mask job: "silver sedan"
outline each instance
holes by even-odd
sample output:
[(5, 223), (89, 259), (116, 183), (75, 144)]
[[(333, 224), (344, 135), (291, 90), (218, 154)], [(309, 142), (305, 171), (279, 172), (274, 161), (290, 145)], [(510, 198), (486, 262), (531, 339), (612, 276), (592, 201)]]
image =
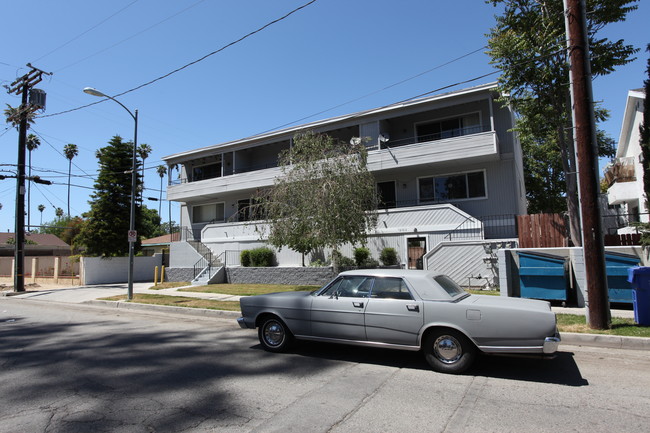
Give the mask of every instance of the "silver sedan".
[(446, 275), (428, 271), (400, 270), (380, 270), (345, 271), (327, 285), (313, 292), (286, 292), (240, 298), (242, 316), (237, 320), (242, 328), (257, 329), (260, 342), (265, 349), (272, 352), (283, 352), (296, 340), (308, 340), (380, 347), (423, 352), (428, 363), (436, 372), (461, 373), (470, 367), (479, 352), (494, 354), (520, 354), (550, 356), (556, 352), (560, 340), (555, 317), (548, 302), (534, 300), (469, 294)]

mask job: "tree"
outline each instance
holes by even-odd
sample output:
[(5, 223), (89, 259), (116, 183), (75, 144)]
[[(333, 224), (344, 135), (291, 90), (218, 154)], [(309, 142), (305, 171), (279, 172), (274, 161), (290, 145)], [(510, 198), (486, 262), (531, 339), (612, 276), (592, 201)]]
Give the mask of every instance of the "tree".
[(41, 214), (40, 219), (40, 225), (42, 225), (42, 218), (43, 212), (46, 208), (43, 204), (39, 204), (38, 209), (38, 210)]
[[(16, 108), (6, 104), (7, 108), (4, 112), (6, 119), (6, 123), (10, 123), (14, 127), (18, 129), (20, 125), (21, 116), (25, 114), (21, 112), (20, 108)], [(35, 113), (36, 112), (28, 110), (26, 113), (26, 123), (27, 129), (29, 129), (30, 125), (34, 123)]]
[[(493, 63), (502, 73), (499, 79), (499, 86), (503, 96), (502, 102), (511, 105), (517, 114), (516, 130), (519, 134), (525, 161), (525, 178), (530, 212), (549, 212), (568, 211), (572, 241), (577, 245), (581, 243), (575, 155), (572, 131), (571, 102), (569, 84), (569, 67), (567, 54), (563, 5), (561, 1), (519, 0), (487, 0), (494, 5), (503, 5), (505, 9), (488, 36), (489, 53)], [(613, 41), (597, 36), (599, 31), (608, 24), (625, 20), (626, 15), (637, 8), (635, 0), (587, 0), (587, 20), (590, 47), (591, 69), (594, 77), (609, 74), (618, 66), (628, 63), (636, 50), (621, 40)], [(614, 154), (613, 141), (601, 131), (598, 135), (599, 156), (610, 156)], [(607, 111), (596, 106), (596, 121), (602, 121), (608, 117)]]
[[(77, 238), (76, 244), (86, 246), (86, 251), (89, 255), (106, 256), (123, 256), (128, 254), (129, 246), (127, 239), (127, 234), (130, 227), (130, 211), (132, 174), (131, 176), (133, 143), (122, 141), (122, 137), (114, 136), (107, 145), (96, 152), (99, 163), (99, 172), (94, 185), (95, 192), (90, 196), (90, 211), (83, 215), (86, 220), (80, 233)], [(136, 205), (135, 216), (136, 229), (141, 225), (141, 207)], [(135, 204), (139, 203), (138, 191), (141, 190), (136, 186)], [(138, 239), (134, 246), (136, 252), (141, 247)], [(135, 182), (140, 183), (139, 175)]]
[(155, 209), (150, 209), (146, 206), (142, 206), (142, 222), (138, 234), (142, 239), (147, 239), (164, 235), (165, 233), (161, 225), (161, 217)]
[(167, 172), (167, 167), (164, 165), (160, 165), (158, 166), (157, 166), (156, 170), (160, 178), (160, 188), (159, 203), (159, 207), (158, 214), (161, 215), (162, 193), (163, 195), (163, 179)]
[[(640, 128), (640, 144), (642, 152), (642, 163), (644, 175), (643, 179), (646, 204), (646, 208), (650, 208), (648, 201), (650, 198), (650, 104), (649, 100), (650, 96), (650, 55), (647, 62), (647, 77), (644, 81), (644, 90), (645, 94), (644, 105), (643, 121)], [(649, 54), (650, 52), (650, 44), (648, 44), (646, 49)]]
[(58, 207), (55, 210), (55, 215), (58, 217), (62, 217), (64, 214), (64, 212), (62, 208)]
[(82, 218), (78, 216), (73, 217), (68, 215), (60, 215), (52, 221), (46, 222), (45, 227), (41, 228), (40, 233), (53, 234), (71, 246), (74, 246), (76, 241), (75, 238), (80, 232), (84, 222)]
[(273, 188), (267, 191), (262, 191), (253, 198), (253, 213), (260, 207), (266, 214), (269, 225), (268, 242), (279, 248), (285, 246), (302, 254), (304, 267), (304, 255), (319, 248), (334, 248), (346, 243), (365, 243), (367, 232), (376, 226), (377, 218), (376, 184), (366, 165), (367, 153), (362, 143), (355, 144), (341, 143), (326, 135), (307, 132), (295, 136), (293, 148), (280, 154), (279, 161), (283, 175), (276, 178)]
[(144, 189), (144, 185), (145, 167), (144, 163), (146, 159), (151, 154), (152, 150), (151, 146), (147, 144), (140, 144), (137, 149), (137, 152), (140, 157), (142, 161), (141, 171), (142, 181), (142, 187), (143, 191), (141, 193), (141, 202), (140, 202), (142, 205), (142, 197)]
[(65, 156), (69, 161), (68, 179), (67, 200), (67, 210), (68, 215), (71, 215), (70, 210), (70, 203), (71, 169), (72, 159), (78, 155), (78, 150), (76, 144), (68, 144), (64, 146), (63, 151)]
[[(31, 180), (32, 173), (32, 151), (36, 149), (41, 144), (40, 140), (37, 136), (33, 134), (29, 134), (26, 138), (26, 147), (29, 153), (28, 160), (28, 176)], [(31, 214), (31, 181), (28, 183), (27, 196), (27, 206), (28, 228), (31, 224), (30, 218)]]

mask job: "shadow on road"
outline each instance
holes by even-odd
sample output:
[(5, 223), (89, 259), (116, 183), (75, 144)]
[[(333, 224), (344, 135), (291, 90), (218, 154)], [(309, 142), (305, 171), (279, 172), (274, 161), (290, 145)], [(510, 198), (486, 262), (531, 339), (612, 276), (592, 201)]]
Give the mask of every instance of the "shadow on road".
[[(569, 386), (588, 386), (588, 381), (583, 378), (571, 352), (559, 352), (554, 359), (544, 359), (532, 357), (497, 356), (482, 355), (478, 357), (475, 364), (466, 374), (471, 375), (513, 380), (554, 384)], [(300, 342), (293, 348), (292, 353), (306, 358), (325, 360), (331, 360), (378, 365), (399, 368), (422, 370), (431, 370), (421, 352), (412, 352), (396, 350), (351, 346), (335, 344), (310, 342)], [(263, 351), (262, 345), (255, 345), (254, 349)], [(273, 356), (282, 356), (280, 353)]]

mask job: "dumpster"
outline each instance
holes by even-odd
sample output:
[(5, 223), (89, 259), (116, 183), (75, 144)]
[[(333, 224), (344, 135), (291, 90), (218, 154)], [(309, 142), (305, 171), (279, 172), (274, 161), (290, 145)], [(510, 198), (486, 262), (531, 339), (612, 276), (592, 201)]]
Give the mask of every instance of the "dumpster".
[(605, 256), (608, 292), (610, 303), (633, 303), (633, 297), (632, 288), (628, 281), (628, 269), (632, 267), (637, 267), (639, 263), (639, 258), (635, 256), (620, 253), (606, 252)]
[(519, 260), (520, 296), (523, 298), (529, 298), (547, 300), (553, 300), (566, 302), (568, 298), (568, 267), (567, 258), (543, 253), (518, 252)]
[(634, 288), (632, 289), (634, 313), (635, 322), (640, 325), (646, 326), (650, 326), (650, 267), (633, 267), (628, 270), (628, 282), (631, 283)]

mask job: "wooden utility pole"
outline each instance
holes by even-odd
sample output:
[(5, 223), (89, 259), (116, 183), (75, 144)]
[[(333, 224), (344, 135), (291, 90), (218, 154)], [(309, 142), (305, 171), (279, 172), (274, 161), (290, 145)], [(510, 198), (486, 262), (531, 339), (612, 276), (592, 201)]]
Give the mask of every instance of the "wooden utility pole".
[(37, 110), (45, 108), (40, 103), (44, 104), (44, 99), (37, 104), (32, 103), (35, 101), (29, 101), (31, 88), (42, 80), (42, 74), (49, 74), (28, 64), (26, 65), (32, 69), (28, 73), (14, 81), (8, 89), (8, 93), (22, 94), (22, 99), (21, 104), (17, 111), (17, 119), (12, 119), (19, 121), (19, 135), (17, 165), (17, 172), (15, 222), (14, 287), (14, 292), (21, 292), (25, 290), (24, 285), (24, 257), (25, 235), (25, 211), (24, 207), (25, 197), (25, 182), (26, 178), (25, 169), (25, 164), (26, 140), (28, 125), (28, 119), (31, 113)]
[(582, 223), (583, 248), (587, 294), (589, 326), (593, 329), (608, 329), (611, 323), (605, 265), (604, 246), (599, 205), (598, 147), (596, 135), (590, 67), (588, 38), (584, 0), (564, 0), (570, 69), (571, 92), (573, 107), (574, 134), (576, 145), (580, 203)]

